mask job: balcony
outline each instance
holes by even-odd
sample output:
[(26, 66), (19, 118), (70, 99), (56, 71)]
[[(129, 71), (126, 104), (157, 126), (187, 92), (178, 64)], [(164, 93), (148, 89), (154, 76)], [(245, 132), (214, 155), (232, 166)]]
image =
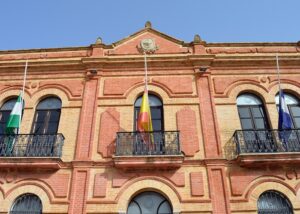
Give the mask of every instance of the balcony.
[(113, 158), (114, 159), (114, 163), (117, 168), (130, 169), (131, 167), (138, 168), (143, 168), (147, 169), (154, 168), (175, 168), (180, 167), (183, 161), (183, 156), (181, 153), (179, 139), (179, 131), (155, 131), (153, 132), (146, 132), (142, 133), (138, 132), (118, 132), (117, 135), (116, 148), (116, 152)]
[(64, 136), (61, 134), (47, 134), (43, 135), (23, 134), (19, 134), (17, 135), (0, 135), (0, 168), (32, 168), (36, 167), (41, 168), (55, 168), (59, 167), (58, 162), (62, 154), (62, 149), (64, 142)]
[(281, 131), (277, 130), (237, 130), (234, 134), (230, 141), (226, 144), (225, 148), (225, 152), (227, 159), (236, 160), (240, 165), (245, 166), (267, 165), (271, 165), (287, 163), (300, 163), (300, 129), (294, 129), (290, 130)]

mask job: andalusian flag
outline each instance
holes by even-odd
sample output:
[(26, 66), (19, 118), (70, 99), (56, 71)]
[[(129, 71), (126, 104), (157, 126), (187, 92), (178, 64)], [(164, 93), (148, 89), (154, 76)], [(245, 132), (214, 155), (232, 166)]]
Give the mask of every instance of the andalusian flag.
[(5, 133), (8, 135), (5, 141), (6, 147), (6, 154), (7, 156), (11, 156), (13, 152), (14, 145), (16, 141), (15, 135), (19, 133), (20, 124), (21, 120), (22, 108), (22, 103), (23, 103), (21, 93), (18, 97), (16, 102), (10, 114), (8, 121), (6, 125)]
[(18, 134), (18, 131), (20, 127), (22, 111), (22, 102), (23, 104), (22, 97), (22, 92), (18, 97), (16, 102), (12, 110), (6, 126), (6, 131), (5, 129), (6, 134)]
[(137, 122), (138, 127), (137, 128), (139, 132), (151, 132), (153, 131), (152, 124), (150, 107), (149, 102), (148, 95), (148, 91), (146, 87), (143, 95), (142, 100), (142, 101), (141, 105), (138, 120), (138, 124)]

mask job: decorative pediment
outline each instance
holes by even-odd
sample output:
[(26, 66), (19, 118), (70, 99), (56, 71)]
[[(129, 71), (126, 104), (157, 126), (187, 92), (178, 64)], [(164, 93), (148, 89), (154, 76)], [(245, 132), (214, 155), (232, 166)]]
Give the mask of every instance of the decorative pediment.
[(149, 27), (147, 27), (133, 34), (128, 37), (121, 40), (112, 44), (112, 49), (107, 50), (106, 55), (134, 55), (141, 54), (142, 50), (141, 41), (146, 40), (151, 40), (155, 43), (156, 47), (155, 53), (160, 54), (175, 54), (186, 53), (191, 52), (190, 48), (189, 48), (187, 43), (176, 39), (160, 32)]

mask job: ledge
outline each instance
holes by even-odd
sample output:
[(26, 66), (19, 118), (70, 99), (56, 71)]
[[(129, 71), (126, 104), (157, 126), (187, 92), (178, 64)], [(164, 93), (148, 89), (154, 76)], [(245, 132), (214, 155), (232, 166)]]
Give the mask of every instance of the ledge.
[(57, 170), (61, 168), (61, 165), (62, 161), (60, 158), (42, 157), (0, 157), (0, 170), (3, 169), (14, 169), (35, 170)]
[(236, 158), (236, 162), (241, 166), (248, 167), (258, 167), (264, 165), (276, 165), (281, 164), (279, 165), (286, 164), (300, 164), (300, 153), (298, 152), (282, 152), (280, 153), (257, 153), (245, 154), (241, 154)]
[(113, 156), (113, 160), (115, 168), (120, 168), (125, 170), (129, 170), (133, 168), (136, 169), (172, 169), (181, 167), (182, 163), (183, 163), (184, 157), (183, 155), (154, 155), (152, 156)]

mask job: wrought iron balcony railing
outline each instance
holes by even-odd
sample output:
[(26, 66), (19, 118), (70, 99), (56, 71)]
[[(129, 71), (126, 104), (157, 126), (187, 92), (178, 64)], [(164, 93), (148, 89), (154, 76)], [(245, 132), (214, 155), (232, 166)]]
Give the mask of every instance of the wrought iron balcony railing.
[(42, 135), (26, 134), (20, 134), (16, 135), (0, 135), (0, 157), (61, 157), (62, 153), (62, 149), (64, 142), (64, 136), (61, 134), (46, 134)]
[(179, 131), (156, 131), (152, 132), (117, 132), (116, 151), (116, 156), (132, 156), (145, 155), (143, 156), (152, 155), (180, 155), (181, 153), (179, 139)]
[(236, 130), (231, 140), (227, 143), (225, 147), (225, 151), (227, 155), (236, 156), (241, 154), (254, 153), (279, 153), (296, 152), (300, 152), (300, 129), (294, 129), (290, 130), (286, 130), (282, 131), (278, 130)]

